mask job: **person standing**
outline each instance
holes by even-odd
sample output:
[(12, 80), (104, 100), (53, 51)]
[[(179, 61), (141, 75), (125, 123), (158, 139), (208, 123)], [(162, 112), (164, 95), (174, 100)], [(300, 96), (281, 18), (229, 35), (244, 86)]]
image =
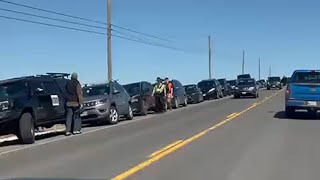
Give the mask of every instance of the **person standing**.
[(157, 80), (157, 82), (155, 86), (154, 87), (152, 94), (152, 96), (155, 96), (156, 111), (159, 112), (167, 111), (166, 110), (166, 105), (165, 107), (166, 103), (165, 101), (166, 93), (166, 88), (160, 77), (158, 77)]
[(81, 134), (82, 121), (80, 115), (80, 110), (82, 106), (83, 100), (83, 95), (81, 85), (79, 81), (78, 82), (78, 77), (77, 73), (72, 73), (71, 78), (71, 80), (67, 82), (66, 86), (67, 98), (66, 106), (67, 114), (66, 127), (66, 131), (65, 135), (68, 136), (72, 134)]
[(172, 104), (173, 92), (173, 86), (172, 82), (169, 81), (169, 78), (166, 77), (165, 80), (166, 89), (167, 95), (166, 94), (167, 100), (168, 109), (169, 107), (171, 111), (172, 110), (172, 106), (171, 102)]

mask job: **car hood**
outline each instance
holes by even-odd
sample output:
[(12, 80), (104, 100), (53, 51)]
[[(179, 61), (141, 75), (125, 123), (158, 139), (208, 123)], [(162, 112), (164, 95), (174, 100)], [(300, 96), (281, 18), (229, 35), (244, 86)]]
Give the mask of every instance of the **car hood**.
[(109, 95), (96, 95), (98, 96), (94, 96), (86, 97), (84, 98), (84, 102), (89, 102), (98, 100), (109, 99)]

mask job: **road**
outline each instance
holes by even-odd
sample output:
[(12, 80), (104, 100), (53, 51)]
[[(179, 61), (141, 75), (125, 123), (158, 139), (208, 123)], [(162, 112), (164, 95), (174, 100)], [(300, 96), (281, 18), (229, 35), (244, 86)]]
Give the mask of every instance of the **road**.
[(132, 121), (126, 121), (115, 126), (90, 127), (85, 129), (82, 135), (70, 137), (60, 135), (39, 140), (36, 144), (30, 146), (16, 145), (7, 145), (0, 148), (0, 179), (13, 178), (65, 179), (69, 178), (78, 179), (137, 179), (147, 180), (180, 179), (254, 180), (318, 180), (320, 176), (320, 155), (320, 121), (300, 113), (295, 119), (286, 119), (283, 112), (284, 106), (284, 91), (261, 91), (259, 99), (246, 98), (242, 99), (225, 98), (183, 108), (161, 115), (152, 115), (145, 117), (139, 117)]

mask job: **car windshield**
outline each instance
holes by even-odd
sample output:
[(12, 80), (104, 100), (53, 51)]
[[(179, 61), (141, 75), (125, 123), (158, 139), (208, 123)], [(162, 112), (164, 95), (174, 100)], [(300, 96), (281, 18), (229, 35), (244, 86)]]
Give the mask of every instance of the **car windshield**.
[(224, 79), (220, 79), (218, 80), (221, 85), (225, 85), (225, 80)]
[(239, 79), (238, 85), (254, 85), (254, 80), (252, 79), (241, 79), (240, 81)]
[(276, 82), (281, 81), (280, 77), (269, 77), (268, 81), (269, 79), (269, 82)]
[(96, 96), (100, 95), (104, 95), (109, 94), (110, 90), (109, 85), (107, 84), (102, 84), (104, 85), (99, 85), (91, 86), (83, 88), (83, 96), (86, 97)]
[(194, 85), (190, 85), (188, 86), (184, 86), (185, 90), (187, 93), (191, 93), (197, 91), (197, 87)]
[(5, 101), (11, 98), (18, 97), (16, 96), (21, 96), (26, 94), (26, 89), (21, 82), (16, 84), (12, 84), (0, 85), (0, 101)]
[(203, 81), (198, 83), (198, 87), (202, 89), (206, 89), (215, 87), (215, 85), (214, 81)]
[(248, 74), (244, 74), (242, 75), (238, 75), (238, 79), (245, 79), (250, 78), (252, 77)]
[(293, 83), (320, 83), (320, 72), (299, 72), (295, 73), (291, 81)]
[(123, 86), (130, 96), (137, 95), (135, 94), (140, 94), (141, 92), (140, 83), (135, 83), (126, 85)]
[(237, 82), (236, 80), (230, 80), (232, 81), (228, 81), (228, 82), (231, 86), (235, 86)]

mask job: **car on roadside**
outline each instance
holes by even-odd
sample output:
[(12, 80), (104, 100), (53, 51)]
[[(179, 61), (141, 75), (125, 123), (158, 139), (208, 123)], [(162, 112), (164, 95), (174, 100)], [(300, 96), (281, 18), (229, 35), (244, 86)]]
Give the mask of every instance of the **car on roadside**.
[(219, 82), (215, 79), (210, 79), (208, 80), (204, 80), (200, 81), (197, 85), (201, 90), (202, 91), (204, 100), (217, 99), (222, 98), (223, 96), (222, 88)]
[(221, 78), (223, 79), (218, 79), (218, 80), (222, 87), (222, 91), (224, 96), (228, 96), (231, 95), (231, 87), (230, 85), (225, 78)]
[(1, 135), (8, 134), (16, 134), (21, 143), (27, 144), (31, 144), (35, 142), (35, 131), (40, 127), (44, 127), (49, 128), (57, 124), (65, 124), (66, 118), (66, 109), (65, 111), (66, 95), (65, 86), (69, 80), (65, 78), (70, 74), (60, 73), (50, 73), (43, 75), (21, 77), (10, 79), (0, 81), (0, 131)]
[(186, 101), (188, 101), (186, 92), (182, 84), (179, 80), (174, 79), (170, 81), (173, 83), (173, 96), (171, 104), (174, 109), (179, 108), (180, 105), (185, 106), (183, 107), (187, 106), (188, 102)]
[(119, 122), (120, 116), (124, 116), (128, 120), (133, 120), (133, 110), (131, 106), (131, 98), (124, 88), (116, 81), (111, 81), (113, 82), (99, 84), (95, 84), (83, 87), (83, 92), (84, 98), (83, 109), (81, 114), (81, 118), (84, 123), (91, 123), (93, 124), (102, 122), (103, 123), (116, 124)]
[(237, 85), (236, 89), (234, 93), (234, 98), (239, 98), (244, 96), (249, 97), (247, 96), (251, 96), (255, 98), (259, 97), (259, 88), (257, 86), (256, 82), (254, 78), (250, 78), (252, 79), (239, 79)]
[(281, 80), (281, 78), (279, 77), (269, 77), (267, 83), (267, 90), (273, 89), (277, 88), (275, 89), (282, 89), (283, 85), (282, 87)]
[(262, 88), (266, 88), (267, 86), (267, 84), (265, 80), (263, 79), (259, 80), (256, 82), (259, 83), (261, 87)]
[(131, 106), (133, 110), (134, 114), (147, 115), (148, 111), (150, 110), (154, 110), (155, 108), (155, 98), (153, 97), (152, 96), (153, 87), (151, 83), (145, 81), (141, 81), (139, 82), (127, 84), (123, 86), (130, 96), (131, 98)]
[(230, 86), (230, 89), (232, 96), (234, 92), (237, 84), (237, 80), (229, 80), (227, 81)]
[(259, 89), (262, 89), (264, 87), (261, 81), (258, 81), (256, 82)]
[(200, 89), (196, 84), (191, 84), (189, 85), (185, 85), (184, 88), (186, 92), (188, 98), (188, 102), (189, 104), (194, 103), (199, 103), (203, 101), (203, 95)]
[(285, 111), (288, 118), (295, 114), (295, 110), (306, 110), (310, 113), (316, 114), (319, 109), (320, 111), (320, 70), (295, 70), (291, 78), (286, 90), (285, 101)]
[(251, 77), (251, 75), (249, 74), (242, 74), (240, 75), (239, 76), (238, 74), (237, 79), (250, 79)]

